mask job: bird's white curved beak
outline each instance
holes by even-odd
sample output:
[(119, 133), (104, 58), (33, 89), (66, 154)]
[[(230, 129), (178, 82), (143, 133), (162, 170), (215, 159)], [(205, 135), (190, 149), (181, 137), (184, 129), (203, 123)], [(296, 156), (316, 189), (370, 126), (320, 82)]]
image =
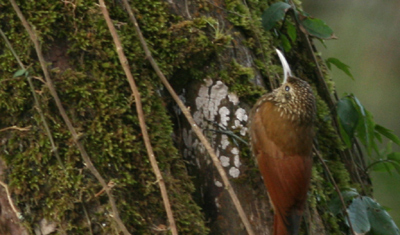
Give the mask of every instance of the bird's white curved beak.
[(282, 64), (283, 69), (284, 77), (283, 83), (286, 83), (287, 81), (288, 76), (292, 76), (292, 75), (288, 62), (287, 63), (286, 59), (283, 54), (279, 49), (276, 49), (276, 51)]

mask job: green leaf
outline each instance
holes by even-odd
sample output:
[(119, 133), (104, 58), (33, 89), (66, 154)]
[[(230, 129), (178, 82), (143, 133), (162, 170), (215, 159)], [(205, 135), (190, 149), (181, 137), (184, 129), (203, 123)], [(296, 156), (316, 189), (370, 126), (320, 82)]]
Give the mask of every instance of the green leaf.
[(17, 71), (16, 71), (13, 76), (13, 78), (19, 77), (23, 75), (27, 72), (25, 69), (21, 69)]
[(296, 28), (292, 23), (288, 23), (287, 26), (287, 33), (289, 37), (292, 42), (295, 42), (297, 38), (297, 32)]
[(326, 63), (329, 69), (331, 70), (331, 64), (335, 65), (339, 70), (341, 70), (347, 75), (354, 80), (355, 80), (349, 69), (350, 67), (339, 60), (339, 59), (331, 57), (326, 60)]
[(325, 49), (327, 49), (327, 45), (326, 45), (324, 40), (322, 39), (316, 38), (321, 44), (322, 45), (323, 45)]
[(352, 140), (346, 132), (342, 125), (340, 121), (339, 122), (339, 128), (340, 134), (342, 138), (342, 139), (346, 145), (348, 147), (346, 148), (351, 148), (352, 144)]
[(379, 154), (379, 149), (377, 145), (376, 141), (374, 141), (375, 134), (375, 128), (376, 124), (371, 113), (367, 110), (365, 110), (366, 115), (364, 119), (365, 125), (363, 125), (367, 127), (366, 131), (368, 143), (366, 147), (370, 154), (371, 154), (372, 150), (375, 150), (376, 153)]
[(391, 161), (392, 164), (397, 173), (400, 174), (400, 163), (393, 161)]
[(376, 131), (375, 131), (374, 135), (376, 139), (378, 139), (379, 142), (382, 143), (382, 138), (381, 134)]
[(397, 162), (400, 164), (400, 152), (393, 152), (389, 154), (388, 153), (387, 159)]
[(267, 9), (266, 9), (262, 15), (262, 25), (266, 31), (268, 31), (274, 27), (274, 26), (278, 21), (283, 19), (285, 15), (287, 10), (292, 7), (288, 4), (283, 2), (278, 2), (273, 4)]
[(395, 143), (400, 146), (400, 141), (399, 137), (394, 134), (393, 131), (386, 128), (382, 126), (377, 124), (376, 126), (375, 124), (375, 130), (389, 139)]
[[(336, 193), (335, 197), (333, 197), (329, 204), (329, 210), (335, 215), (339, 214), (344, 208), (338, 195)], [(352, 188), (352, 189), (346, 191), (342, 191), (341, 194), (344, 201), (346, 203), (351, 200), (355, 197), (359, 196), (359, 193), (355, 190), (357, 189)]]
[(105, 68), (110, 68), (111, 66), (112, 65), (108, 62), (104, 62), (103, 64), (102, 62), (102, 67)]
[(378, 203), (372, 199), (368, 197), (363, 197), (367, 207), (367, 211), (369, 222), (370, 220), (372, 234), (377, 235), (400, 235), (400, 232), (398, 228), (391, 217), (383, 207)]
[(379, 156), (381, 157), (385, 156), (387, 159), (387, 156), (393, 152), (392, 147), (392, 143), (394, 142), (390, 141), (386, 144), (386, 147), (380, 150), (380, 152)]
[(371, 227), (370, 220), (369, 222), (367, 211), (367, 205), (365, 200), (363, 200), (363, 197), (358, 197), (352, 200), (352, 202), (348, 208), (348, 212), (349, 216), (353, 229), (356, 233), (360, 233), (363, 234), (369, 231), (370, 231)]
[(364, 116), (366, 116), (365, 109), (364, 107), (358, 99), (353, 95), (351, 95), (351, 96), (358, 106), (360, 110), (359, 110), (361, 115)]
[(371, 164), (371, 165), (374, 164), (371, 168), (373, 171), (380, 172), (386, 172), (390, 173), (393, 169), (394, 168), (393, 164), (389, 161), (385, 160), (378, 160), (380, 161), (376, 161), (372, 163)]
[(280, 34), (280, 36), (281, 42), (285, 52), (291, 51), (290, 50), (292, 47), (290, 42), (287, 37), (283, 34)]
[(387, 157), (387, 158), (392, 164), (394, 168), (397, 172), (399, 175), (400, 173), (400, 152), (394, 152), (390, 153)]
[(306, 17), (302, 16), (303, 19), (299, 20), (300, 24), (302, 28), (303, 32), (315, 37), (322, 39), (335, 39), (336, 37), (333, 32), (333, 31), (325, 22), (321, 20), (316, 18)]
[(373, 148), (379, 155), (379, 150), (377, 145), (374, 140), (375, 134), (375, 122), (374, 122), (372, 114), (364, 108), (364, 107), (359, 100), (355, 96), (351, 96), (357, 105), (357, 110), (360, 116), (360, 119), (358, 125), (356, 129), (357, 136), (366, 148), (369, 155), (371, 156)]
[(350, 98), (346, 97), (339, 100), (337, 104), (337, 109), (340, 122), (341, 125), (347, 134), (351, 141), (353, 139), (355, 131), (359, 121), (359, 114), (353, 102)]

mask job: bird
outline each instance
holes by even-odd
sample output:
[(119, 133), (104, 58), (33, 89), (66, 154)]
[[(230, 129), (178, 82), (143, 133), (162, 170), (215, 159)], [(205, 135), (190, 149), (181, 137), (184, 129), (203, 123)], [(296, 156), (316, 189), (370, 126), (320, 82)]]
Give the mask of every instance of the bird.
[(284, 56), (280, 50), (276, 49), (282, 64), (284, 73), (284, 78), (281, 86), (259, 98), (251, 111), (249, 121), (249, 133), (251, 148), (266, 187), (274, 212), (274, 235), (297, 235), (298, 233), (307, 198), (311, 175), (312, 165), (312, 148), (315, 135), (316, 107), (315, 97), (309, 84), (300, 78), (293, 76), (289, 66)]

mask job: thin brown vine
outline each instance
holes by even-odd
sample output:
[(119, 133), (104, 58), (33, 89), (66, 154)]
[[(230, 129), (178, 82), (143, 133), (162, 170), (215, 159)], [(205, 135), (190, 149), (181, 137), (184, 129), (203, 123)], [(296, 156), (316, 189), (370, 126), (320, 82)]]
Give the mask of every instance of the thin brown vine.
[[(34, 85), (33, 85), (31, 76), (27, 75), (29, 76), (26, 76), (33, 96), (34, 97), (35, 107), (39, 114), (48, 136), (52, 147), (51, 151), (56, 157), (61, 167), (65, 170), (64, 164), (62, 162), (58, 152), (58, 148), (57, 148), (48, 124), (44, 116), (42, 109), (40, 105), (39, 100), (35, 91)], [(0, 33), (3, 38), (5, 41), (8, 47), (14, 56), (21, 68), (21, 69), (26, 70), (26, 68), (19, 58), (8, 39), (2, 30), (3, 29), (0, 29)]]
[(255, 234), (245, 213), (238, 198), (231, 185), (225, 171), (222, 166), (213, 149), (208, 141), (204, 135), (202, 130), (198, 127), (190, 113), (189, 109), (185, 106), (169, 83), (156, 62), (153, 57), (141, 32), (140, 28), (129, 4), (127, 0), (123, 0), (124, 5), (127, 10), (131, 20), (135, 28), (137, 34), (141, 43), (147, 59), (148, 59), (156, 73), (162, 82), (182, 111), (192, 128), (195, 133), (209, 154), (213, 162), (213, 163), (221, 177), (226, 189), (228, 192), (234, 204), (245, 227), (248, 234), (253, 235)]
[(150, 162), (154, 172), (156, 176), (157, 182), (160, 188), (163, 201), (164, 205), (167, 215), (169, 223), (170, 228), (173, 235), (177, 235), (178, 233), (170, 202), (168, 196), (167, 190), (160, 170), (157, 163), (147, 130), (145, 119), (143, 112), (141, 98), (132, 74), (130, 70), (128, 61), (123, 51), (122, 45), (118, 37), (118, 35), (112, 22), (105, 4), (104, 0), (99, 0), (100, 7), (114, 41), (120, 62), (123, 68), (126, 75), (135, 99), (136, 108), (138, 115), (139, 122), (143, 138)]
[(95, 167), (81, 142), (79, 140), (79, 136), (66, 112), (62, 104), (49, 73), (47, 67), (43, 54), (41, 50), (39, 42), (35, 33), (22, 13), (20, 9), (14, 0), (9, 0), (21, 21), (25, 29), (28, 33), (32, 42), (33, 42), (38, 58), (44, 74), (45, 80), (50, 92), (54, 99), (57, 107), (73, 138), (73, 140), (79, 150), (84, 161), (87, 167), (100, 183), (106, 190), (112, 210), (113, 215), (112, 218), (114, 219), (121, 230), (126, 235), (130, 235), (130, 234), (120, 218), (118, 210), (113, 196), (104, 179)]
[(319, 160), (322, 164), (327, 173), (328, 174), (331, 181), (334, 186), (335, 189), (341, 202), (345, 216), (347, 217), (350, 230), (353, 233), (351, 234), (356, 234), (353, 229), (352, 224), (350, 220), (349, 214), (348, 214), (346, 205), (340, 190), (328, 167), (318, 150), (314, 144), (313, 149), (314, 153), (316, 154)]

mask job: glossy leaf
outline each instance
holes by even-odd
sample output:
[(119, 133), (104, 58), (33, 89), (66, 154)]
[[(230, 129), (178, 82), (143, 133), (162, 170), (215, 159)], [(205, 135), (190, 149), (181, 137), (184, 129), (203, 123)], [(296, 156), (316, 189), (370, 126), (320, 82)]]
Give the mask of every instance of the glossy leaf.
[(326, 59), (326, 63), (329, 69), (331, 69), (331, 64), (335, 65), (338, 69), (342, 71), (347, 75), (354, 80), (354, 78), (349, 69), (351, 67), (346, 64), (345, 64), (338, 59), (336, 58), (331, 58), (333, 57)]
[(341, 99), (338, 101), (337, 108), (338, 113), (340, 122), (341, 125), (350, 139), (350, 140), (354, 137), (354, 133), (358, 124), (359, 120), (359, 116), (360, 116), (353, 102), (350, 98), (346, 97), (346, 98)]
[(352, 97), (358, 106), (360, 110), (359, 110), (361, 115), (364, 116), (366, 116), (365, 109), (364, 107), (358, 99), (354, 95), (350, 96)]
[(400, 174), (400, 163), (393, 161), (391, 161), (392, 165), (398, 174)]
[[(339, 214), (344, 208), (338, 195), (336, 194), (332, 199), (329, 204), (329, 210), (335, 215)], [(349, 202), (350, 201), (355, 197), (359, 196), (358, 192), (354, 189), (350, 189), (350, 190), (340, 192), (345, 203)]]
[(297, 38), (297, 32), (296, 28), (293, 24), (289, 23), (287, 25), (287, 33), (289, 37), (292, 42), (295, 42)]
[(289, 40), (284, 34), (280, 34), (280, 36), (281, 42), (285, 52), (291, 51), (289, 50), (292, 48), (291, 44)]
[(359, 234), (363, 234), (371, 230), (371, 226), (370, 222), (368, 218), (366, 202), (365, 203), (364, 197), (358, 197), (352, 200), (352, 202), (348, 208), (348, 212), (351, 223), (354, 231)]
[(383, 207), (378, 203), (372, 199), (368, 197), (363, 197), (364, 200), (367, 207), (367, 211), (369, 222), (370, 220), (371, 228), (371, 234), (378, 235), (400, 235), (400, 232), (398, 228), (391, 217)]
[(400, 141), (399, 137), (394, 134), (393, 131), (386, 128), (380, 125), (375, 125), (375, 130), (392, 141), (398, 145), (400, 145)]
[(390, 141), (389, 141), (386, 146), (386, 147), (381, 150), (382, 152), (383, 153), (379, 156), (386, 156), (393, 152), (392, 143), (394, 142)]
[(376, 141), (374, 141), (374, 136), (375, 138), (374, 132), (376, 123), (374, 121), (372, 114), (367, 110), (365, 110), (366, 115), (363, 119), (364, 125), (359, 125), (363, 128), (367, 127), (366, 128), (365, 132), (366, 136), (366, 140), (367, 146), (366, 144), (367, 149), (370, 154), (372, 153), (372, 150), (376, 150), (374, 151), (379, 154), (379, 149), (377, 145)]
[(334, 34), (332, 29), (323, 21), (319, 19), (315, 18), (307, 17), (305, 17), (299, 21), (304, 32), (312, 36), (322, 39), (335, 39), (336, 37)]
[(374, 135), (376, 139), (378, 139), (379, 142), (382, 143), (382, 136), (379, 132), (375, 131)]
[(360, 116), (359, 122), (357, 128), (356, 127), (357, 135), (360, 140), (367, 149), (369, 155), (371, 155), (373, 149), (379, 153), (379, 150), (374, 140), (375, 134), (375, 122), (374, 122), (372, 114), (364, 108), (364, 107), (361, 103), (355, 96), (351, 96), (355, 102), (358, 112)]
[(262, 15), (262, 25), (266, 31), (267, 31), (273, 28), (274, 26), (278, 21), (283, 19), (285, 15), (287, 10), (292, 7), (288, 4), (283, 2), (278, 2), (273, 4), (267, 9), (266, 9)]
[(16, 71), (13, 76), (13, 78), (19, 77), (23, 75), (28, 71), (24, 69), (19, 69), (21, 70)]
[(352, 140), (346, 132), (342, 125), (340, 121), (339, 122), (339, 129), (340, 135), (342, 139), (347, 147), (348, 148), (350, 148), (352, 145)]
[(393, 153), (392, 146), (392, 141), (389, 141), (386, 146), (386, 147), (380, 150), (379, 155), (382, 158), (378, 160), (371, 163), (367, 168), (367, 169), (371, 169), (374, 171), (387, 172), (391, 174), (391, 170), (396, 169), (396, 171), (398, 171), (397, 167), (400, 167), (400, 166), (397, 161), (396, 157), (397, 153)]
[(397, 172), (399, 175), (400, 173), (400, 152), (393, 152), (389, 154), (388, 154), (387, 158), (392, 164), (394, 168)]
[(383, 159), (372, 163), (371, 165), (372, 165), (371, 169), (374, 171), (379, 172), (385, 172), (392, 173), (390, 172), (394, 169), (394, 165), (389, 161), (385, 159)]
[(400, 163), (400, 152), (393, 152), (387, 155), (389, 156), (387, 158), (390, 160)]

